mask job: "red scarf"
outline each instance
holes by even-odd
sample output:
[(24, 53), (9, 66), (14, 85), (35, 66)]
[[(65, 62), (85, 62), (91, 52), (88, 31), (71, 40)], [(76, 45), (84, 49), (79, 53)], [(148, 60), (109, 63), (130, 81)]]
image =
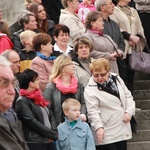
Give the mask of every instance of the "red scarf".
[(73, 75), (71, 78), (71, 84), (68, 86), (63, 85), (62, 80), (59, 78), (54, 79), (53, 81), (56, 85), (57, 88), (64, 94), (70, 94), (68, 93), (75, 94), (77, 91), (78, 85), (78, 81)]
[(91, 32), (98, 34), (102, 36), (103, 34), (103, 32), (102, 31), (98, 31), (93, 29), (90, 29)]
[(43, 107), (47, 106), (51, 103), (49, 101), (45, 100), (41, 93), (41, 91), (37, 89), (38, 90), (30, 91), (30, 92), (24, 89), (20, 89), (20, 94), (21, 96), (25, 96), (25, 97), (29, 98), (35, 102), (35, 104)]

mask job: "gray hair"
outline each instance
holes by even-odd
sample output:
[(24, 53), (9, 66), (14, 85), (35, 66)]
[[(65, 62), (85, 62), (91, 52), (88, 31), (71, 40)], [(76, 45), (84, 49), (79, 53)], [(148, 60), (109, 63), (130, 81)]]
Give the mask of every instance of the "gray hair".
[(8, 60), (9, 60), (10, 53), (15, 51), (11, 49), (8, 49), (4, 51), (0, 54), (3, 56)]
[(0, 66), (9, 67), (11, 66), (11, 62), (5, 57), (1, 55), (0, 56)]
[(95, 6), (97, 11), (101, 11), (100, 5), (101, 6), (102, 6), (106, 4), (107, 0), (96, 0), (95, 2)]

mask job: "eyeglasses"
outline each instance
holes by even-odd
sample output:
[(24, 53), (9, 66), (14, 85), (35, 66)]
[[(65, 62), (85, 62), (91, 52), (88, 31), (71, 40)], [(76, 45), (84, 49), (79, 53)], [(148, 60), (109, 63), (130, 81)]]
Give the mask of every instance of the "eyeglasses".
[(101, 77), (102, 78), (106, 76), (108, 72), (104, 72), (106, 73), (93, 74), (93, 77), (96, 78), (97, 78)]
[(0, 87), (3, 88), (7, 88), (10, 84), (15, 88), (17, 84), (17, 81), (15, 79), (12, 81), (6, 78), (2, 77), (0, 77)]

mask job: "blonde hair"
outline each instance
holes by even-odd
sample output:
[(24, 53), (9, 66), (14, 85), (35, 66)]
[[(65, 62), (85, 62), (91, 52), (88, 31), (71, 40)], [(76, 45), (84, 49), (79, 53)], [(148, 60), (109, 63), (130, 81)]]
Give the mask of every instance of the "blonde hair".
[(65, 9), (66, 8), (68, 7), (68, 2), (67, 4), (68, 1), (73, 2), (73, 0), (62, 0), (62, 3)]
[(27, 40), (32, 36), (33, 36), (37, 34), (33, 31), (29, 30), (24, 30), (26, 31), (21, 32), (20, 36), (20, 40), (23, 46), (25, 46), (25, 41)]
[(110, 64), (108, 60), (109, 59), (102, 58), (97, 59), (93, 60), (89, 67), (90, 67), (90, 69), (91, 73), (95, 72), (99, 72), (102, 71), (103, 67), (108, 73), (110, 70)]
[(80, 106), (81, 108), (81, 105), (79, 101), (75, 99), (71, 98), (69, 98), (65, 100), (62, 105), (63, 112), (67, 110), (70, 110), (68, 109), (72, 106)]
[(54, 79), (61, 76), (62, 72), (64, 66), (68, 64), (69, 61), (73, 61), (72, 60), (70, 56), (67, 56), (63, 54), (62, 54), (58, 56), (54, 62), (54, 64), (52, 68), (52, 72), (49, 78), (52, 83), (53, 79)]

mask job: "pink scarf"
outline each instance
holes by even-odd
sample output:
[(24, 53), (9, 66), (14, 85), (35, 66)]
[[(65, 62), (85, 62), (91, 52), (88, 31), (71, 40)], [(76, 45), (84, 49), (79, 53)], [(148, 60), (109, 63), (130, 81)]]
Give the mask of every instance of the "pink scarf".
[(68, 86), (63, 85), (62, 80), (59, 78), (54, 79), (53, 81), (56, 85), (57, 88), (64, 94), (70, 94), (68, 93), (75, 94), (77, 91), (78, 85), (78, 81), (73, 75), (71, 78), (71, 84)]
[(50, 104), (50, 102), (44, 99), (44, 98), (41, 93), (41, 91), (37, 89), (38, 90), (30, 91), (30, 92), (24, 89), (20, 89), (20, 94), (21, 96), (25, 96), (25, 97), (29, 98), (35, 102), (35, 104), (40, 106), (44, 107)]
[(98, 34), (102, 36), (103, 34), (103, 32), (102, 31), (98, 31), (93, 29), (90, 29), (91, 32)]

